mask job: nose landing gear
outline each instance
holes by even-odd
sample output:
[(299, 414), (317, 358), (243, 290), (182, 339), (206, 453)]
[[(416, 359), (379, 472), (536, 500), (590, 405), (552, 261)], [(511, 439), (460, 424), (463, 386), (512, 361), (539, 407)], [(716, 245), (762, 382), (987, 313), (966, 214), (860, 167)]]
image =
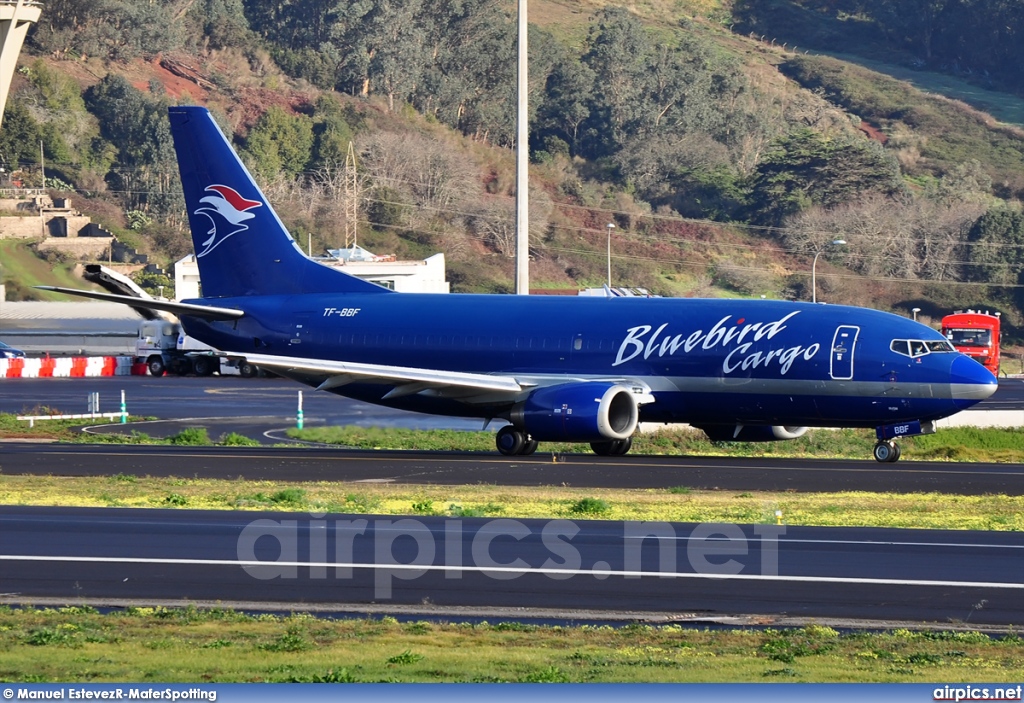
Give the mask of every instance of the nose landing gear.
[(899, 460), (901, 454), (900, 447), (894, 440), (899, 438), (924, 434), (933, 434), (936, 430), (935, 422), (931, 420), (926, 421), (910, 421), (877, 427), (876, 436), (878, 440), (873, 450), (873, 456), (878, 462), (890, 463)]
[(873, 453), (874, 458), (879, 462), (886, 463), (892, 463), (898, 461), (901, 455), (900, 445), (891, 440), (886, 441), (880, 441), (874, 446)]

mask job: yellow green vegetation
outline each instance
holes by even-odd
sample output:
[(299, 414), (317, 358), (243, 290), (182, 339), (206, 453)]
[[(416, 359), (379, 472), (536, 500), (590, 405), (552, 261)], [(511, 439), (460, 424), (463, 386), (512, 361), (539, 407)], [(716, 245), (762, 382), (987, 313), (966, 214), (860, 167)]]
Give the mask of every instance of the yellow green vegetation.
[[(937, 494), (743, 492), (694, 490), (685, 486), (646, 490), (538, 487), (398, 485), (331, 482), (293, 483), (283, 482), (118, 476), (81, 478), (33, 476), (0, 476), (0, 504), (259, 510), (264, 509), (327, 512), (533, 518), (584, 518), (694, 522), (724, 521), (754, 523), (775, 522), (779, 511), (784, 525), (873, 526), (949, 529), (1024, 530), (1024, 496), (964, 496)], [(698, 431), (664, 430), (637, 438), (634, 452), (654, 454), (752, 454), (776, 456), (867, 456), (872, 441), (865, 431), (813, 431), (799, 440), (766, 444), (711, 443)], [(305, 438), (364, 447), (452, 449), (466, 451), (492, 451), (493, 436), (488, 433), (343, 427), (308, 430), (296, 434)], [(1024, 432), (960, 428), (905, 441), (903, 455), (937, 455), (1024, 456)], [(68, 423), (54, 423), (29, 431), (8, 415), (0, 415), (0, 437), (20, 432), (32, 436), (77, 437)], [(212, 443), (204, 429), (188, 428), (165, 442), (198, 446)], [(241, 445), (252, 441), (235, 434), (220, 438), (220, 444)], [(549, 453), (580, 449), (579, 445), (542, 445)], [(137, 432), (119, 439), (130, 442), (151, 441)], [(530, 460), (544, 461), (544, 454), (539, 453)], [(642, 457), (627, 457), (623, 461), (643, 461)]]
[[(49, 285), (81, 288), (84, 282), (72, 273), (72, 265), (48, 261), (36, 255), (29, 246), (32, 242), (22, 239), (9, 239), (0, 242), (0, 258), (4, 263), (4, 270), (8, 299), (13, 300), (69, 300), (68, 296), (47, 291), (41, 291), (31, 288), (37, 285)], [(5, 212), (5, 216), (11, 215)]]
[(1024, 641), (1013, 635), (994, 639), (975, 632), (913, 632), (898, 630), (882, 634), (842, 633), (819, 624), (791, 630), (702, 631), (673, 625), (582, 626), (576, 627), (540, 626), (518, 623), (399, 622), (392, 618), (337, 621), (303, 616), (247, 615), (229, 610), (139, 608), (103, 615), (86, 606), (44, 610), (0, 608), (0, 680), (25, 683), (28, 671), (33, 681), (298, 682), (693, 682), (734, 681), (797, 680), (823, 682), (1020, 681), (1024, 676)]
[[(711, 442), (700, 429), (667, 427), (653, 432), (636, 434), (631, 455), (776, 457), (783, 458), (868, 458), (875, 440), (874, 431), (864, 429), (811, 430), (797, 440), (774, 442)], [(365, 449), (405, 449), (423, 451), (457, 451), (494, 453), (494, 436), (491, 432), (341, 426), (290, 430), (287, 435), (296, 440)], [(935, 434), (900, 439), (903, 460), (1024, 463), (1024, 428), (984, 428), (960, 427), (944, 429)], [(202, 427), (190, 427), (169, 438), (156, 439), (134, 429), (130, 422), (121, 434), (87, 434), (80, 431), (81, 421), (44, 421), (29, 429), (27, 421), (17, 421), (14, 415), (0, 413), (0, 438), (46, 439), (71, 442), (149, 444), (250, 446), (259, 444), (254, 440), (232, 432), (213, 440)], [(587, 444), (541, 443), (538, 456), (546, 454), (589, 453)], [(36, 408), (27, 414), (48, 415), (48, 408)]]
[[(876, 438), (873, 431), (861, 429), (829, 430), (811, 430), (796, 440), (773, 442), (711, 442), (702, 431), (688, 428), (663, 428), (651, 433), (637, 433), (630, 455), (676, 455), (817, 458), (869, 458)], [(1024, 463), (1024, 428), (945, 428), (936, 434), (901, 439), (902, 460), (925, 460)], [(289, 430), (289, 436), (306, 441), (370, 449), (402, 449), (468, 451), (494, 451), (494, 438), (492, 433), (439, 430), (426, 431), (389, 428), (342, 426)], [(590, 452), (586, 444), (541, 443), (538, 453)]]
[(1024, 496), (962, 496), (939, 494), (899, 494), (856, 492), (830, 493), (749, 492), (692, 490), (684, 486), (662, 489), (609, 489), (560, 487), (452, 486), (326, 482), (295, 483), (263, 481), (139, 477), (127, 475), (108, 477), (57, 477), (0, 475), (0, 505), (54, 505), (96, 507), (143, 507), (242, 510), (271, 510), (402, 515), (416, 514), (469, 517), (553, 518), (701, 522), (775, 523), (778, 510), (785, 525), (874, 526), (947, 529), (1024, 530)]

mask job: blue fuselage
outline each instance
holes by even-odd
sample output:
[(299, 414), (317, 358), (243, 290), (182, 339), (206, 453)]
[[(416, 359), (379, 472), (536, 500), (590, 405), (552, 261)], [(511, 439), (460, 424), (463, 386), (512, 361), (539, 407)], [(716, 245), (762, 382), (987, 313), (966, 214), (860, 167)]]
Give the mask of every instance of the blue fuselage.
[[(182, 319), (187, 333), (229, 353), (254, 353), (512, 376), (526, 385), (549, 385), (557, 381), (613, 379), (645, 384), (657, 400), (641, 407), (641, 421), (725, 424), (873, 427), (889, 423), (943, 418), (974, 404), (992, 393), (997, 380), (979, 364), (957, 353), (940, 348), (944, 338), (931, 328), (895, 315), (859, 308), (758, 300), (631, 298), (577, 298), (530, 296), (374, 294), (342, 293), (281, 296), (251, 296), (193, 301), (245, 310), (246, 316), (234, 322), (210, 322), (188, 317)], [(393, 385), (359, 382), (333, 388), (333, 392), (365, 401), (436, 414), (476, 417), (504, 416), (510, 401), (418, 394), (382, 400)], [(324, 379), (311, 374), (288, 374), (316, 386)]]

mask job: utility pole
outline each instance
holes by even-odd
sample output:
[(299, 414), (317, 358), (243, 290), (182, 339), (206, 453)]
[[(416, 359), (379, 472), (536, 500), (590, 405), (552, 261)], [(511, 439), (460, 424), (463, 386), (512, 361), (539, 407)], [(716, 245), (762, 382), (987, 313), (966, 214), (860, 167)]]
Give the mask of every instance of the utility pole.
[(615, 227), (614, 223), (609, 223), (606, 225), (607, 233), (607, 287), (611, 290), (611, 238), (612, 232)]
[(518, 60), (516, 166), (516, 239), (515, 290), (516, 294), (529, 295), (529, 240), (528, 165), (529, 148), (528, 139), (528, 47), (527, 0), (518, 0)]
[[(43, 196), (39, 196), (38, 203), (41, 227), (41, 233), (44, 237), (47, 235)], [(43, 193), (45, 194), (45, 166), (44, 159), (43, 142), (39, 141), (40, 154), (41, 176), (41, 188)]]

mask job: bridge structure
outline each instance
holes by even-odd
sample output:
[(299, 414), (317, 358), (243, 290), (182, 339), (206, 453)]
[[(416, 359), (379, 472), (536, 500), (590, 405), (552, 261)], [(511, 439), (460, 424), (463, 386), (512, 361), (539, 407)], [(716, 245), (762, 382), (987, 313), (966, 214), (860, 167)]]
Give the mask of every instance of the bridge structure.
[(30, 26), (39, 20), (43, 4), (35, 0), (0, 0), (0, 122), (4, 111), (11, 83), (21, 49)]

